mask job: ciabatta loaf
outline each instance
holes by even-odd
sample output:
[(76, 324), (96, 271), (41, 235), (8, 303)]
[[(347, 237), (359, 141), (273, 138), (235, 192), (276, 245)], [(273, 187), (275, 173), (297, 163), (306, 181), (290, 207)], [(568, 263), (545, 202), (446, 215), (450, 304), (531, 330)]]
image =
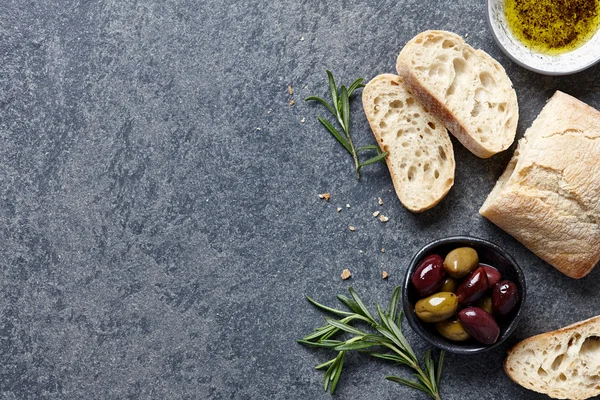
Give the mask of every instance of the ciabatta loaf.
[(518, 119), (518, 107), (516, 95), (511, 82), (504, 69), (498, 62), (482, 50), (475, 50), (456, 34), (444, 31), (425, 31), (409, 41), (401, 51), (397, 60), (397, 71), (411, 92), (435, 115), (441, 120), (449, 131), (469, 150), (478, 157), (487, 158), (508, 148), (514, 141)]
[(580, 278), (588, 274), (600, 260), (600, 112), (567, 94), (557, 91), (547, 103), (519, 143), (512, 159), (478, 212), (513, 236), (538, 256), (569, 277)]
[(425, 108), (406, 88), (398, 76), (390, 74), (383, 74), (372, 79), (364, 88), (362, 96), (364, 110), (377, 142), (383, 151), (388, 151), (387, 164), (398, 197), (405, 207), (414, 212), (421, 212), (434, 206), (442, 199), (453, 185), (455, 166), (452, 144), (448, 134), (442, 123)]
[(505, 371), (512, 380), (528, 389), (547, 394), (552, 398), (581, 400), (600, 395), (600, 315), (561, 329), (532, 337), (519, 343), (510, 350), (504, 364)]

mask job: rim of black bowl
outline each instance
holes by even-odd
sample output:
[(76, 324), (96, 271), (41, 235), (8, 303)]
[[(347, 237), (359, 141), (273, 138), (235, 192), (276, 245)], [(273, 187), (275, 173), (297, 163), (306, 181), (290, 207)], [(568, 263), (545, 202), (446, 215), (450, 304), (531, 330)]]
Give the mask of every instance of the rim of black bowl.
[[(505, 250), (494, 243), (484, 239), (468, 236), (453, 236), (434, 240), (423, 247), (413, 256), (406, 272), (402, 293), (403, 311), (412, 329), (425, 340), (437, 348), (456, 354), (475, 354), (491, 350), (503, 343), (513, 332), (518, 324), (526, 298), (526, 285), (524, 273), (514, 258)], [(501, 324), (501, 332), (497, 342), (491, 345), (484, 345), (473, 340), (466, 342), (453, 342), (444, 338), (436, 332), (425, 328), (426, 324), (418, 319), (414, 312), (414, 305), (409, 298), (409, 293), (413, 291), (411, 284), (411, 277), (419, 261), (425, 256), (431, 253), (433, 249), (445, 245), (456, 245), (453, 247), (486, 247), (491, 249), (513, 267), (515, 279), (511, 279), (519, 288), (520, 299), (516, 311), (508, 324)]]

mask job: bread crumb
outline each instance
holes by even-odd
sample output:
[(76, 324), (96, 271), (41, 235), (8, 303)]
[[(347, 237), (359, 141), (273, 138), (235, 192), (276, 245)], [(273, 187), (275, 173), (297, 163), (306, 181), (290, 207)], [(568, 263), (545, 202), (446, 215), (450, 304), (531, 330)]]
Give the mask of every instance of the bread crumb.
[(290, 106), (292, 106), (296, 103), (295, 102), (294, 100), (290, 100), (289, 103)]
[(350, 231), (354, 232), (356, 229), (355, 227), (350, 225), (349, 228)]
[(385, 253), (385, 248), (382, 248), (381, 251), (383, 253)]
[(262, 128), (258, 127), (257, 126), (256, 131), (261, 131), (261, 129)]
[(386, 216), (382, 214), (381, 216), (380, 214), (379, 220), (384, 223), (390, 220), (389, 219), (387, 216)]
[(342, 210), (342, 208), (341, 207), (337, 207), (337, 211), (339, 214)]
[(359, 253), (362, 254), (364, 253), (363, 250), (359, 250)]
[(302, 123), (306, 122), (305, 121), (305, 118), (304, 117), (299, 121)]
[(318, 197), (321, 199), (323, 199), (328, 202), (330, 198), (330, 193), (323, 193), (318, 195)]
[(382, 277), (383, 279), (387, 279), (389, 276), (387, 272), (386, 271), (382, 271)]
[(352, 275), (349, 269), (344, 269), (341, 275), (342, 280), (346, 280), (349, 279)]
[(376, 211), (372, 213), (373, 217), (378, 217), (380, 213), (380, 211)]
[(346, 204), (346, 208), (350, 208), (350, 204)]
[(300, 41), (304, 41), (304, 37), (300, 37)]
[(293, 95), (294, 92), (292, 87), (290, 86), (292, 85), (288, 85), (287, 87), (289, 94), (289, 95)]
[(378, 197), (378, 203), (379, 205), (383, 205), (383, 201), (381, 197)]

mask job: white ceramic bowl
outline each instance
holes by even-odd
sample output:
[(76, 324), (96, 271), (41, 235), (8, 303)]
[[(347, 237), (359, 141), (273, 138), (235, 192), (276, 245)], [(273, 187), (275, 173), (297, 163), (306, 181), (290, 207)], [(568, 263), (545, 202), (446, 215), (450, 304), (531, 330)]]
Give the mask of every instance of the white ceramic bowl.
[(581, 71), (591, 66), (600, 61), (600, 29), (590, 40), (580, 47), (570, 52), (557, 55), (547, 55), (535, 52), (530, 49), (514, 37), (507, 25), (504, 10), (504, 0), (487, 0), (487, 11), (488, 21), (494, 37), (501, 49), (514, 61), (525, 68), (542, 74), (551, 75), (566, 75)]

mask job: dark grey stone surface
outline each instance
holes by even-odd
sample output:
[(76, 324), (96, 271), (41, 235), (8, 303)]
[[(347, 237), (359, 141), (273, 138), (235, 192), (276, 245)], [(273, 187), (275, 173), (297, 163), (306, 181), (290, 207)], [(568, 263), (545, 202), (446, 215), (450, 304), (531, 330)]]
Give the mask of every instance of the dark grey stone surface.
[[(367, 303), (386, 302), (412, 255), (429, 240), (453, 234), (468, 234), (490, 239), (507, 248), (525, 268), (530, 293), (521, 324), (511, 340), (496, 350), (481, 356), (448, 356), (442, 392), (445, 399), (542, 399), (510, 382), (501, 369), (506, 350), (518, 340), (598, 314), (599, 269), (580, 281), (567, 279), (476, 213), (515, 148), (486, 161), (475, 158), (454, 140), (457, 164), (455, 187), (437, 208), (417, 216), (405, 210), (396, 198), (386, 169), (380, 165), (365, 168), (360, 183), (354, 178), (350, 159), (315, 120), (320, 107), (301, 101), (310, 94), (326, 95), (325, 68), (331, 68), (340, 82), (394, 71), (395, 59), (402, 45), (418, 32), (431, 28), (452, 30), (493, 55), (505, 66), (516, 88), (521, 110), (519, 138), (554, 90), (561, 89), (600, 109), (599, 66), (569, 77), (545, 77), (514, 65), (496, 46), (485, 21), (484, 1), (294, 1), (266, 2), (239, 0), (226, 5), (217, 1), (0, 1), (0, 399), (329, 399), (315, 365), (328, 359), (326, 352), (301, 347), (294, 341), (322, 322), (322, 315), (306, 304), (305, 293), (330, 304), (352, 284)], [(423, 395), (384, 380), (386, 374), (409, 375), (409, 370), (357, 356), (349, 356), (336, 399), (424, 399)], [(374, 142), (358, 101), (353, 101), (353, 132), (359, 145)], [(421, 353), (426, 347), (407, 326), (408, 338)], [(378, 209), (391, 219), (384, 225), (370, 215)], [(352, 280), (342, 282), (339, 276), (344, 267), (353, 270)], [(328, 204), (316, 196), (324, 191), (333, 194)], [(387, 282), (381, 279), (382, 269), (391, 273)]]

